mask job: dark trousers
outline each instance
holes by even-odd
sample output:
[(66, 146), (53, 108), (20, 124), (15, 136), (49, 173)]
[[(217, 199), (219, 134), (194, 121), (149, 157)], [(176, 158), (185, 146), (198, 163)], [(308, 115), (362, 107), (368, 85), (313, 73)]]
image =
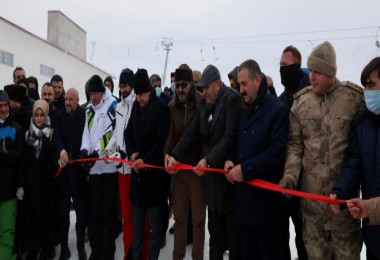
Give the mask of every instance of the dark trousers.
[(132, 220), (133, 226), (132, 237), (133, 235), (132, 244), (132, 256), (134, 260), (141, 260), (143, 251), (144, 237), (146, 235), (145, 228), (145, 223), (146, 217), (148, 220), (148, 228), (149, 232), (148, 247), (148, 260), (157, 260), (159, 256), (162, 234), (162, 222), (163, 208), (162, 204), (153, 207), (145, 208), (141, 208), (137, 206), (132, 203)]
[(91, 254), (91, 259), (113, 259), (115, 250), (115, 232), (116, 214), (117, 192), (118, 187), (117, 180), (117, 172), (113, 173), (96, 175), (90, 175), (90, 201), (91, 207), (89, 231), (90, 243), (92, 251)]
[(287, 258), (283, 253), (285, 244), (284, 246), (283, 234), (288, 232), (285, 227), (275, 228), (258, 229), (248, 226), (242, 225), (240, 226), (241, 240), (241, 252), (242, 254), (241, 259), (246, 260), (258, 259), (263, 260), (283, 260)]
[(224, 251), (228, 249), (229, 251), (229, 260), (240, 260), (240, 244), (239, 225), (236, 224), (234, 220), (234, 211), (230, 211), (224, 214), (216, 215), (212, 210), (208, 209), (208, 229), (210, 234), (209, 247), (210, 245), (209, 258), (211, 260), (222, 260), (223, 258)]
[[(302, 226), (302, 218), (300, 212), (300, 198), (298, 197), (293, 196), (289, 201), (289, 214), (292, 220), (294, 226), (295, 232), (295, 244), (297, 249), (298, 259), (301, 260), (308, 260), (308, 256), (307, 253), (303, 239)], [(289, 243), (290, 232), (288, 230), (288, 233), (284, 236), (288, 238), (284, 240), (288, 243)], [(290, 252), (289, 247), (287, 247), (289, 251), (289, 260), (290, 258)]]
[(61, 173), (57, 179), (59, 210), (59, 238), (61, 247), (68, 247), (68, 237), (70, 222), (70, 203), (72, 197), (75, 212), (76, 214), (76, 222), (75, 226), (77, 239), (77, 250), (84, 250), (84, 242), (85, 230), (87, 226), (87, 218), (86, 177), (85, 173), (75, 167), (75, 165), (68, 165)]
[(380, 260), (380, 258), (379, 258), (374, 254), (367, 248), (366, 251), (366, 259), (369, 260)]

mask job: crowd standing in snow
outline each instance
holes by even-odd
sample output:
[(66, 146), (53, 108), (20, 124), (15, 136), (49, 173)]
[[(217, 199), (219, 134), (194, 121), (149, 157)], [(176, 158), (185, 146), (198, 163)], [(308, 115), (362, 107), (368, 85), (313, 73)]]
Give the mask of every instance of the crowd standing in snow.
[[(0, 259), (54, 259), (57, 245), (61, 246), (59, 260), (70, 259), (71, 255), (68, 245), (71, 201), (76, 214), (77, 259), (114, 259), (116, 237), (123, 231), (124, 259), (158, 259), (162, 246), (173, 246), (173, 259), (184, 259), (187, 245), (192, 242), (192, 259), (204, 259), (206, 213), (210, 235), (208, 259), (220, 260), (228, 249), (230, 259), (291, 259), (289, 244), (289, 220), (290, 216), (295, 228), (298, 259), (359, 259), (363, 240), (366, 245), (366, 259), (380, 259), (379, 235), (380, 211), (380, 57), (374, 58), (363, 70), (360, 81), (365, 90), (352, 82), (341, 81), (336, 77), (337, 67), (334, 47), (327, 41), (314, 48), (307, 59), (307, 68), (301, 68), (302, 58), (297, 48), (288, 45), (281, 53), (279, 70), (284, 91), (278, 98), (270, 77), (262, 72), (258, 63), (250, 58), (232, 69), (228, 75), (230, 87), (223, 83), (218, 68), (209, 64), (201, 73), (182, 63), (172, 74), (171, 86), (162, 90), (160, 77), (143, 69), (134, 72), (127, 67), (121, 71), (117, 88), (119, 97), (113, 96), (114, 84), (112, 76), (103, 80), (97, 75), (90, 75), (85, 87), (88, 102), (80, 106), (78, 90), (74, 88), (65, 89), (61, 75), (54, 75), (50, 81), (43, 84), (40, 95), (37, 78), (27, 77), (23, 67), (16, 67), (13, 73), (13, 83), (0, 90)], [(277, 184), (281, 187), (346, 200), (346, 204), (330, 204), (253, 187), (245, 182), (256, 178)], [(174, 245), (166, 245), (166, 234), (171, 213), (176, 224), (168, 231), (174, 234)], [(194, 166), (193, 170), (182, 170), (175, 167), (180, 162)], [(223, 169), (227, 174), (205, 171), (205, 167)], [(160, 169), (141, 167), (143, 163), (164, 167)], [(91, 251), (86, 253), (85, 244), (88, 235)], [(117, 159), (132, 161), (131, 166)]]

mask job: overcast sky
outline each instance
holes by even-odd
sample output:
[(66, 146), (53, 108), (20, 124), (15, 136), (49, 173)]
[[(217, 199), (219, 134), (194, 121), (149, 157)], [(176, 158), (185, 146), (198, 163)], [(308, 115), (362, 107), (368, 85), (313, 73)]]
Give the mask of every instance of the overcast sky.
[[(59, 10), (76, 23), (87, 32), (87, 61), (117, 77), (123, 68), (128, 67), (135, 71), (139, 68), (146, 68), (149, 74), (158, 73), (161, 77), (163, 73), (166, 54), (161, 43), (163, 37), (173, 38), (173, 45), (169, 55), (167, 76), (182, 63), (187, 63), (191, 68), (202, 71), (209, 64), (215, 64), (219, 69), (224, 81), (228, 84), (227, 74), (237, 65), (249, 58), (255, 59), (259, 64), (263, 72), (273, 77), (275, 86), (278, 93), (283, 91), (279, 76), (279, 59), (282, 51), (286, 46), (291, 44), (299, 48), (303, 56), (302, 66), (306, 66), (307, 57), (314, 46), (326, 40), (332, 42), (337, 54), (338, 78), (342, 80), (350, 80), (360, 84), (360, 73), (369, 60), (380, 54), (380, 49), (375, 45), (376, 39), (380, 42), (380, 14), (380, 0), (320, 0), (316, 1), (294, 0), (268, 0), (264, 1), (250, 0), (195, 0), (191, 1), (169, 0), (140, 0), (136, 1), (118, 0), (40, 0), (26, 1), (0, 0), (0, 16), (44, 39), (47, 39), (47, 10)], [(93, 51), (92, 42), (96, 43)], [(0, 40), (6, 35), (0, 35)]]

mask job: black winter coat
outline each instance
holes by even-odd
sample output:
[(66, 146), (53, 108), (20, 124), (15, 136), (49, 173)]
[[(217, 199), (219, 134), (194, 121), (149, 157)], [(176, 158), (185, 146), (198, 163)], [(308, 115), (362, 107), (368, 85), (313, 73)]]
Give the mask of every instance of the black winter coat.
[[(138, 152), (139, 156), (135, 159), (142, 159), (145, 163), (160, 166), (164, 166), (164, 159), (163, 148), (168, 134), (169, 126), (169, 110), (167, 105), (157, 97), (153, 90), (150, 94), (150, 99), (147, 105), (141, 108), (136, 99), (133, 104), (131, 114), (125, 133), (126, 150), (129, 157), (134, 153)], [(163, 202), (168, 195), (167, 184), (167, 174), (164, 170), (148, 168), (144, 168), (136, 172), (132, 170), (130, 193), (130, 199), (133, 204), (139, 207), (143, 208), (156, 206)]]
[(21, 249), (26, 251), (37, 250), (42, 247), (54, 246), (57, 241), (57, 228), (56, 224), (57, 218), (57, 199), (55, 177), (58, 167), (53, 147), (50, 138), (43, 137), (42, 141), (42, 145), (39, 158), (36, 158), (34, 145), (26, 144), (24, 151), (23, 177), (24, 199), (20, 207), (20, 219), (22, 228), (21, 235)]
[[(380, 116), (376, 116), (367, 110), (357, 113), (352, 120), (350, 127), (350, 134), (349, 145), (346, 151), (345, 158), (343, 163), (342, 172), (331, 193), (337, 195), (338, 199), (348, 199), (358, 197), (358, 193), (361, 184), (362, 196), (363, 200), (380, 196)], [(363, 239), (367, 247), (374, 254), (380, 259), (380, 248), (377, 243), (380, 239), (380, 226), (368, 226), (366, 219), (363, 222)]]
[[(203, 96), (197, 105), (197, 112), (190, 126), (188, 127), (180, 140), (172, 151), (172, 155), (179, 161), (182, 161), (185, 157), (188, 150), (198, 144), (202, 142), (202, 158), (205, 158), (210, 167), (223, 169), (224, 163), (229, 155), (235, 150), (239, 120), (241, 108), (241, 97), (234, 89), (226, 87), (223, 83), (221, 87), (216, 101), (211, 123), (207, 123), (211, 112), (206, 109), (206, 102)], [(227, 181), (224, 175), (217, 173), (206, 172), (205, 176), (206, 194), (206, 202), (210, 210), (217, 214), (224, 214), (233, 208), (235, 187)]]

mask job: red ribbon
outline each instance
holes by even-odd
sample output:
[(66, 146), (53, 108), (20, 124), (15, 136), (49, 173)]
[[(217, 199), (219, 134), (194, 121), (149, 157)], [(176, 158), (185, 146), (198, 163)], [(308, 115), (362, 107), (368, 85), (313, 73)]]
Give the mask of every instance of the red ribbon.
[[(346, 204), (346, 200), (332, 199), (326, 196), (299, 191), (281, 188), (278, 184), (276, 184), (259, 179), (253, 179), (245, 182), (252, 186), (258, 187), (270, 190), (292, 195), (313, 200), (324, 202), (331, 204)], [(229, 172), (226, 170), (213, 168), (203, 167), (194, 167), (190, 165), (181, 163), (177, 163), (176, 165), (166, 168), (169, 170), (194, 170), (206, 172), (213, 172), (222, 174), (226, 174)], [(72, 159), (69, 163), (83, 162), (98, 161), (102, 161), (106, 159), (103, 158), (88, 158), (84, 159)], [(164, 167), (156, 166), (144, 163), (139, 163), (135, 165), (142, 168), (151, 168), (163, 170), (167, 169)], [(127, 164), (131, 166), (134, 165), (134, 162), (121, 159), (111, 157), (106, 160), (108, 161), (113, 161)], [(57, 172), (56, 176), (58, 176), (62, 170), (61, 166)]]

